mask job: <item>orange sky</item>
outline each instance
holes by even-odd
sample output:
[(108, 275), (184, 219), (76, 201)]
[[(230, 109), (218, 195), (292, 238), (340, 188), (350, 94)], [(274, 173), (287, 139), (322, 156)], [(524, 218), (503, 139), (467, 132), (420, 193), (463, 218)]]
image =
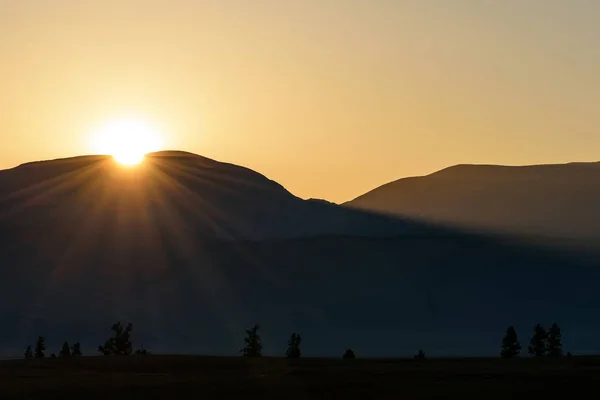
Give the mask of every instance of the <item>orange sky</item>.
[(95, 126), (121, 118), (139, 118), (150, 122), (164, 135), (164, 148), (185, 150), (252, 168), (278, 181), (296, 195), (342, 202), (388, 181), (405, 176), (425, 174), (455, 163), (491, 163), (518, 164), (597, 160), (600, 93), (599, 2), (592, 0), (517, 0), (495, 1), (473, 0), (302, 0), (204, 0), (135, 1), (45, 0), (0, 0), (0, 169), (28, 161), (93, 153), (90, 137)]

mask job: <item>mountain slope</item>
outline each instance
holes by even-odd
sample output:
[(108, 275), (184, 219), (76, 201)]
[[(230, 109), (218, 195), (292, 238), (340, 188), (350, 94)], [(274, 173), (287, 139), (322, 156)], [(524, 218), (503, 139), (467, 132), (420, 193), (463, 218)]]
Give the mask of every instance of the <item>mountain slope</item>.
[(59, 235), (76, 227), (95, 235), (111, 234), (107, 230), (119, 228), (119, 234), (134, 234), (151, 230), (159, 224), (181, 233), (227, 239), (256, 239), (309, 236), (327, 234), (373, 234), (378, 235), (399, 234), (418, 226), (407, 221), (403, 222), (363, 212), (351, 211), (334, 205), (316, 201), (304, 201), (292, 195), (280, 185), (249, 169), (182, 152), (162, 152), (149, 155), (144, 164), (134, 168), (118, 167), (111, 158), (94, 156), (26, 164), (12, 170), (0, 171), (0, 222), (40, 229), (47, 235), (50, 228)]
[(600, 300), (596, 283), (600, 277), (600, 258), (595, 248), (587, 252), (555, 246), (545, 248), (498, 236), (469, 234), (403, 219), (384, 217), (323, 202), (299, 200), (276, 183), (250, 170), (185, 153), (171, 152), (150, 155), (142, 167), (130, 169), (118, 167), (107, 157), (88, 157), (29, 164), (0, 173), (0, 325), (0, 356), (18, 356), (43, 333), (52, 352), (64, 341), (81, 341), (85, 354), (93, 354), (109, 333), (108, 326), (118, 320), (134, 323), (134, 342), (157, 352), (191, 352), (234, 355), (242, 345), (244, 328), (260, 323), (266, 354), (281, 355), (291, 332), (300, 331), (303, 337), (303, 354), (339, 356), (349, 346), (360, 356), (411, 355), (420, 347), (430, 355), (472, 355), (497, 354), (499, 341), (507, 324), (515, 324), (524, 341), (532, 324), (560, 322), (567, 351), (596, 351), (600, 324), (595, 316)]
[(600, 238), (600, 213), (596, 207), (600, 202), (600, 163), (573, 163), (560, 165), (543, 165), (516, 167), (485, 165), (457, 165), (426, 176), (400, 179), (377, 188), (345, 204), (349, 207), (455, 226), (530, 235), (595, 239)]

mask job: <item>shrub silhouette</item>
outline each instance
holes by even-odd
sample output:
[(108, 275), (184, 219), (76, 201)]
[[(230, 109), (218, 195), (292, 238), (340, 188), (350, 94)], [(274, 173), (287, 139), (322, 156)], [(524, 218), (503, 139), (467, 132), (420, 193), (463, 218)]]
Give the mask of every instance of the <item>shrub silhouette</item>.
[(425, 360), (426, 358), (424, 351), (421, 349), (420, 348), (418, 352), (414, 357), (414, 359), (417, 360)]
[(28, 345), (24, 354), (24, 358), (27, 360), (33, 359), (34, 356), (33, 351), (30, 345)]
[(530, 340), (530, 344), (528, 348), (529, 353), (536, 357), (542, 357), (546, 355), (547, 349), (547, 336), (548, 336), (546, 331), (541, 324), (537, 324), (534, 328), (534, 333)]
[(517, 333), (512, 325), (507, 328), (506, 333), (502, 341), (501, 357), (506, 358), (510, 358), (515, 357), (519, 355), (521, 350), (521, 346), (518, 340)]
[(301, 338), (300, 334), (296, 333), (293, 333), (290, 338), (288, 343), (288, 347), (286, 352), (286, 356), (289, 358), (299, 358), (301, 357), (301, 353), (300, 348)]
[(36, 342), (35, 349), (35, 354), (34, 354), (36, 359), (40, 359), (45, 357), (44, 351), (46, 350), (45, 341), (43, 337), (39, 336)]
[(133, 355), (140, 356), (146, 356), (150, 355), (150, 352), (146, 349), (145, 349), (143, 345), (133, 353), (135, 354)]
[(258, 333), (259, 325), (254, 325), (253, 329), (246, 330), (246, 338), (244, 339), (245, 345), (241, 351), (244, 357), (260, 357), (262, 353), (262, 346), (261, 339)]
[(59, 352), (59, 356), (62, 358), (69, 358), (71, 355), (71, 350), (69, 345), (68, 342), (64, 342), (61, 351)]
[(73, 344), (71, 351), (71, 355), (74, 356), (81, 356), (82, 354), (79, 341)]
[(355, 359), (355, 355), (352, 349), (347, 349), (343, 355), (342, 359)]
[(56, 357), (55, 353), (52, 353), (50, 357), (50, 358), (55, 359)]
[(551, 357), (559, 357), (563, 355), (561, 330), (555, 322), (549, 330), (547, 336), (546, 348), (547, 350), (547, 355)]
[(102, 345), (98, 346), (98, 351), (105, 355), (131, 355), (133, 350), (131, 340), (132, 325), (130, 322), (124, 329), (120, 322), (118, 322), (112, 325), (111, 329), (114, 333), (114, 336), (108, 339), (102, 347)]

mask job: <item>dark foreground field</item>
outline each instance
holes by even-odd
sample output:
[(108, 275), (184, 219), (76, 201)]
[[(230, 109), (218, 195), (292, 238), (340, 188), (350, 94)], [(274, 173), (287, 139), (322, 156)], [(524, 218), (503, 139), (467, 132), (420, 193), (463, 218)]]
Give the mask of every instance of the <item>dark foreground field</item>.
[(458, 359), (415, 361), (411, 360), (357, 360), (303, 359), (294, 361), (273, 358), (253, 359), (184, 356), (151, 356), (147, 357), (86, 357), (67, 360), (49, 359), (37, 361), (0, 361), (0, 398), (78, 399), (173, 398), (198, 399), (232, 397), (305, 399), (326, 398), (446, 398), (451, 395), (461, 396), (454, 398), (504, 399), (519, 395), (537, 398), (559, 394), (595, 393), (600, 375), (600, 357), (572, 357), (559, 360), (538, 360), (528, 359), (514, 360)]

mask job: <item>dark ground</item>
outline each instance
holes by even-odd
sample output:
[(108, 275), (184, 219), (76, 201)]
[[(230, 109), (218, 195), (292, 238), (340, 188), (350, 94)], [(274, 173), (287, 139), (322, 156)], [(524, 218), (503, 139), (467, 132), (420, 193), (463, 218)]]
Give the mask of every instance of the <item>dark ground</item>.
[(293, 361), (275, 358), (254, 359), (189, 356), (151, 356), (147, 357), (85, 357), (67, 360), (49, 359), (26, 362), (21, 360), (0, 362), (0, 399), (38, 398), (43, 399), (124, 399), (141, 398), (145, 399), (270, 398), (304, 399), (361, 398), (447, 398), (453, 395), (458, 399), (503, 399), (516, 397), (541, 398), (565, 393), (570, 395), (596, 393), (598, 379), (600, 375), (600, 357), (573, 357), (551, 360), (518, 359), (514, 360), (488, 359), (448, 359), (417, 361), (411, 360), (366, 360), (304, 359)]

